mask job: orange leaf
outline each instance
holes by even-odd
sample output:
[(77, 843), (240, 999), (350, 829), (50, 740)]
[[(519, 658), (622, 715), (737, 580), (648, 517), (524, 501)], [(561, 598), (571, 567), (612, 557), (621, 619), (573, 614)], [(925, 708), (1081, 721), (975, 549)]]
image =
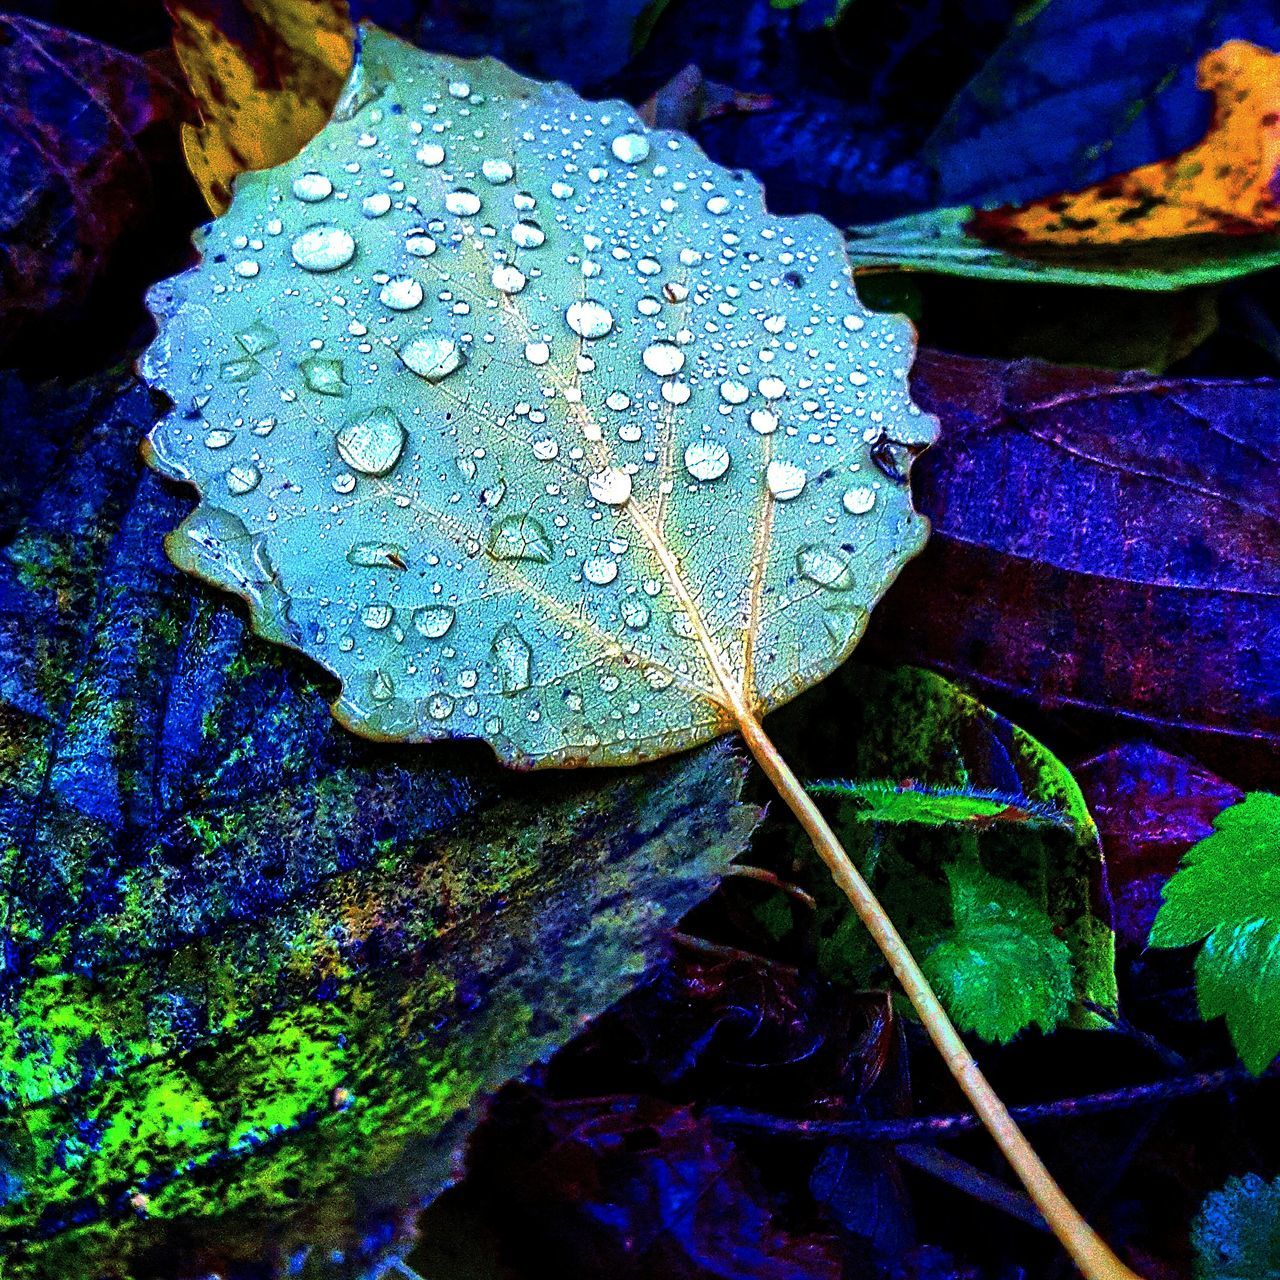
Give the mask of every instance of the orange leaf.
[(977, 213), (968, 229), (985, 240), (1016, 247), (1129, 244), (1207, 234), (1244, 236), (1280, 231), (1280, 54), (1241, 40), (1233, 40), (1203, 55), (1198, 68), (1198, 86), (1215, 94), (1214, 112), (1208, 131), (1198, 144), (1177, 155), (1110, 178), (1078, 192)]
[(328, 121), (353, 61), (353, 33), (346, 0), (165, 0), (175, 25), (174, 46), (201, 114), (200, 126), (184, 126), (183, 143), (188, 165), (213, 213), (223, 213), (231, 201), (231, 182), (241, 171), (273, 167), (293, 157)]

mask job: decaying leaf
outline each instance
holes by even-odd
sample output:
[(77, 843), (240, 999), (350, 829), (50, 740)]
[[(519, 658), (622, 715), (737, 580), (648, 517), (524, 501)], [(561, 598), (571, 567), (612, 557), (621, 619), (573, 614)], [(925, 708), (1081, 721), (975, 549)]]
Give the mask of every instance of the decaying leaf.
[(308, 652), (344, 682), (335, 714), (357, 732), (389, 739), (486, 738), (508, 764), (627, 763), (700, 743), (788, 699), (840, 663), (861, 635), (869, 610), (926, 533), (906, 488), (912, 456), (936, 430), (905, 392), (913, 338), (902, 319), (868, 314), (856, 299), (838, 233), (817, 218), (770, 218), (753, 180), (712, 166), (687, 139), (646, 129), (624, 105), (589, 106), (561, 87), (535, 84), (491, 62), (468, 64), (428, 56), (370, 28), (335, 121), (291, 164), (242, 179), (234, 208), (207, 233), (202, 266), (152, 293), (162, 329), (145, 369), (177, 408), (149, 437), (155, 466), (200, 488), (202, 505), (167, 542), (178, 564), (247, 598), (260, 633)]
[(174, 22), (174, 46), (201, 114), (201, 125), (183, 127), (183, 141), (190, 169), (211, 209), (219, 214), (230, 204), (232, 179), (244, 171), (270, 168), (292, 157), (326, 124), (351, 67), (353, 37), (346, 0), (165, 0)]
[(979, 238), (1021, 250), (1084, 244), (1093, 246), (1171, 240), (1200, 235), (1245, 236), (1280, 231), (1280, 54), (1239, 39), (1205, 54), (1199, 62), (1197, 84), (1214, 95), (1213, 119), (1203, 140), (1183, 153), (1112, 177), (1077, 193), (1052, 196), (1019, 206), (979, 211), (970, 227)]
[(323, 1276), (331, 1249), (346, 1254), (350, 1276), (409, 1228), (416, 1208), (450, 1178), (450, 1156), (478, 1111), (457, 1112), (555, 1046), (634, 984), (670, 924), (694, 904), (747, 838), (756, 812), (737, 802), (742, 767), (720, 747), (633, 773), (526, 779), (457, 752), (389, 751), (340, 730), (312, 673), (257, 642), (227, 603), (197, 591), (158, 552), (184, 503), (137, 460), (136, 435), (154, 415), (147, 392), (125, 375), (82, 386), (27, 387), (5, 378), (6, 425), (30, 462), (25, 485), (0, 492), (0, 874), (4, 878), (0, 1040), (0, 1243), (5, 1280), (149, 1275), (290, 1274), (309, 1249), (308, 1275)]

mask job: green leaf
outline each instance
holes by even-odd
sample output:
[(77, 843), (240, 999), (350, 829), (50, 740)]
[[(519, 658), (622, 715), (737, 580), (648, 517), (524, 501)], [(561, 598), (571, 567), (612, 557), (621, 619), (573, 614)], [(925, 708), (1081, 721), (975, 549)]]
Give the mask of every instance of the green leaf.
[(926, 951), (921, 960), (922, 968), (959, 1025), (991, 1041), (1006, 1042), (1032, 1024), (1051, 1031), (1067, 1015), (1072, 989), (1071, 958), (1067, 945), (1055, 935), (1053, 923), (1040, 905), (1018, 886), (989, 874), (977, 866), (956, 864), (946, 869), (951, 893), (953, 928)]
[[(884, 671), (854, 661), (836, 676), (841, 707), (849, 710), (832, 723), (783, 711), (774, 723), (776, 739), (801, 772), (838, 765), (852, 776), (899, 781), (820, 783), (815, 788), (846, 845), (913, 950), (920, 956), (955, 925), (954, 904), (948, 877), (950, 867), (978, 867), (1034, 904), (1039, 916), (1050, 920), (1069, 957), (1069, 1006), (1053, 1001), (1037, 1007), (1086, 1027), (1102, 1025), (1082, 1004), (1115, 1007), (1114, 936), (1094, 905), (1101, 900), (1102, 857), (1097, 831), (1077, 785), (1064, 765), (1031, 736), (938, 675), (909, 667)], [(816, 875), (804, 883), (818, 897), (818, 952), (821, 968), (831, 979), (861, 987), (885, 981), (882, 961), (837, 894)], [(948, 1008), (962, 1028), (976, 1031), (967, 1002)], [(768, 924), (771, 937), (780, 936), (775, 910)]]
[(1206, 1196), (1192, 1229), (1192, 1242), (1196, 1252), (1196, 1280), (1273, 1280), (1280, 1272), (1280, 1179), (1269, 1181), (1254, 1172), (1229, 1180), (1223, 1188)]
[(998, 280), (1165, 291), (1221, 282), (1280, 264), (1280, 236), (1186, 238), (1143, 245), (1098, 248), (1082, 246), (1015, 255), (972, 236), (967, 229), (976, 212), (972, 206), (961, 206), (914, 214), (878, 224), (849, 227), (847, 234), (848, 253), (859, 275), (891, 269), (901, 269)]
[(260, 633), (311, 655), (343, 682), (335, 714), (357, 732), (383, 739), (485, 738), (505, 762), (522, 766), (630, 763), (701, 743), (787, 700), (844, 661), (862, 632), (871, 608), (927, 533), (908, 496), (910, 459), (937, 431), (907, 396), (913, 337), (905, 321), (867, 312), (858, 301), (839, 232), (819, 219), (768, 216), (756, 181), (711, 164), (687, 137), (646, 128), (624, 104), (587, 104), (562, 86), (536, 84), (490, 61), (467, 63), (431, 56), (367, 28), (351, 82), (333, 120), (294, 162), (240, 178), (232, 207), (204, 236), (202, 265), (152, 292), (161, 330), (144, 367), (177, 407), (149, 438), (155, 466), (200, 488), (202, 504), (166, 544), (177, 564), (245, 597)]
[(1242, 1062), (1254, 1073), (1262, 1073), (1280, 1051), (1280, 795), (1258, 791), (1221, 812), (1213, 821), (1214, 833), (1190, 848), (1163, 891), (1164, 900), (1152, 926), (1150, 942), (1155, 947), (1181, 947), (1204, 941), (1196, 962), (1197, 992), (1202, 1017), (1224, 1016)]

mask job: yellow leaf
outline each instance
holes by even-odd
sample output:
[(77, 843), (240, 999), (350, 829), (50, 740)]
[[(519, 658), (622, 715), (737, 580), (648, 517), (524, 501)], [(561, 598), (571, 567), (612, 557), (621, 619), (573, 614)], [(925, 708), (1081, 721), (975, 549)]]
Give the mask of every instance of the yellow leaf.
[(232, 180), (243, 171), (271, 168), (293, 157), (327, 123), (353, 62), (353, 33), (346, 0), (167, 0), (166, 6), (175, 24), (174, 46), (200, 112), (201, 124), (183, 126), (183, 143), (188, 165), (213, 213), (223, 213), (230, 204)]
[(1130, 244), (1200, 235), (1248, 236), (1280, 231), (1280, 54), (1241, 40), (1233, 40), (1203, 55), (1198, 68), (1198, 86), (1214, 94), (1213, 118), (1202, 141), (1182, 153), (1112, 177), (1078, 192), (978, 213), (968, 229), (987, 240), (1025, 250), (1053, 246)]

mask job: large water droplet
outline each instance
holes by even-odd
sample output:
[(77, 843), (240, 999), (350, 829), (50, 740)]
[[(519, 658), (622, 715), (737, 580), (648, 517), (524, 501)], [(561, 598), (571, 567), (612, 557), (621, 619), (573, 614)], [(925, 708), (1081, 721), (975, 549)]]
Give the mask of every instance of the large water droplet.
[(632, 492), (632, 480), (630, 474), (620, 468), (608, 467), (590, 476), (588, 480), (588, 485), (591, 496), (600, 502), (610, 505), (621, 505), (627, 502)]
[(343, 461), (354, 470), (375, 477), (387, 474), (395, 467), (401, 456), (406, 437), (405, 429), (393, 410), (386, 405), (377, 407), (360, 419), (346, 424), (335, 436), (336, 448)]
[(251, 464), (241, 464), (230, 468), (225, 474), (225, 481), (228, 492), (235, 496), (241, 496), (252, 492), (259, 484), (261, 480), (261, 474), (257, 467)]
[(777, 501), (788, 501), (798, 497), (803, 490), (807, 480), (807, 473), (794, 463), (782, 460), (771, 460), (766, 469), (766, 480), (769, 491)]
[(501, 185), (511, 181), (514, 175), (514, 167), (504, 159), (491, 158), (483, 161), (481, 167), (482, 176), (493, 185)]
[(436, 167), (443, 163), (446, 157), (444, 148), (437, 143), (427, 142), (422, 145), (416, 153), (416, 159), (426, 167)]
[(333, 187), (329, 177), (317, 172), (307, 172), (295, 178), (292, 184), (293, 196), (306, 203), (314, 203), (322, 201), (332, 195)]
[(491, 282), (494, 288), (505, 295), (515, 295), (523, 290), (527, 282), (526, 276), (516, 267), (510, 264), (497, 266), (492, 273)]
[(844, 493), (842, 500), (845, 510), (851, 515), (861, 515), (870, 512), (875, 505), (876, 497), (876, 491), (870, 486), (855, 486)]
[(316, 224), (303, 231), (293, 242), (291, 251), (294, 260), (299, 267), (312, 272), (329, 272), (345, 266), (355, 254), (356, 242), (352, 236), (345, 228), (332, 224)]
[(599, 586), (604, 586), (613, 582), (618, 577), (618, 563), (610, 557), (597, 556), (588, 558), (583, 564), (583, 574), (587, 581)]
[(644, 161), (650, 153), (650, 145), (645, 135), (629, 132), (614, 138), (611, 144), (611, 151), (618, 160), (628, 164), (635, 164)]
[(342, 396), (346, 394), (347, 386), (343, 378), (343, 365), (340, 360), (315, 356), (300, 361), (299, 367), (303, 375), (305, 385), (309, 390), (325, 396)]
[(369, 629), (377, 631), (386, 629), (394, 619), (395, 613), (393, 606), (384, 602), (374, 602), (364, 607), (361, 612), (361, 620)]
[(384, 192), (369, 194), (363, 199), (361, 207), (363, 216), (370, 219), (380, 218), (389, 212), (392, 206), (391, 196)]
[(438, 246), (436, 240), (420, 229), (416, 229), (409, 232), (406, 237), (405, 244), (406, 251), (413, 256), (423, 258), (429, 257), (436, 252)]
[(473, 191), (467, 188), (459, 188), (445, 194), (444, 204), (447, 211), (458, 216), (473, 216), (480, 211), (482, 203), (480, 197)]
[(553, 546), (543, 525), (533, 516), (527, 514), (508, 516), (496, 521), (492, 529), (488, 549), (493, 559), (531, 561), (538, 563), (549, 563), (553, 557)]
[(685, 361), (684, 353), (674, 343), (658, 341), (649, 345), (642, 353), (642, 361), (647, 369), (659, 376), (668, 376), (676, 373), (683, 368)]
[(722, 382), (720, 386), (720, 394), (727, 403), (735, 405), (743, 403), (748, 399), (750, 393), (748, 387), (740, 381), (730, 379)]
[(397, 276), (387, 281), (380, 290), (379, 297), (382, 304), (394, 311), (406, 311), (414, 309), (422, 303), (424, 296), (423, 286), (415, 279), (408, 276)]
[(507, 623), (497, 633), (490, 649), (500, 681), (502, 692), (509, 695), (528, 688), (531, 680), (532, 651), (528, 643), (514, 625)]
[(530, 249), (539, 247), (544, 243), (546, 238), (545, 233), (537, 223), (529, 220), (523, 220), (514, 224), (511, 231), (511, 240), (520, 248)]
[(751, 427), (761, 435), (768, 435), (773, 433), (777, 430), (779, 423), (777, 415), (770, 410), (758, 409), (750, 413), (749, 420)]
[(724, 445), (711, 441), (699, 441), (687, 446), (684, 455), (684, 462), (687, 470), (696, 480), (706, 482), (714, 481), (725, 475), (729, 468), (731, 459), (728, 449)]
[(849, 560), (842, 552), (817, 544), (809, 544), (800, 547), (796, 554), (797, 568), (802, 576), (827, 589), (838, 591), (847, 590), (853, 586), (855, 580)]
[(428, 334), (411, 340), (399, 349), (399, 355), (403, 363), (414, 373), (428, 381), (439, 382), (459, 368), (464, 363), (464, 354), (455, 340), (443, 334)]
[(418, 633), (427, 639), (439, 639), (448, 633), (454, 623), (456, 615), (455, 610), (449, 606), (424, 606), (415, 610), (412, 616), (413, 626)]
[(570, 304), (565, 313), (566, 322), (571, 330), (585, 339), (598, 339), (609, 333), (614, 326), (614, 316), (602, 303), (592, 299), (581, 299)]

